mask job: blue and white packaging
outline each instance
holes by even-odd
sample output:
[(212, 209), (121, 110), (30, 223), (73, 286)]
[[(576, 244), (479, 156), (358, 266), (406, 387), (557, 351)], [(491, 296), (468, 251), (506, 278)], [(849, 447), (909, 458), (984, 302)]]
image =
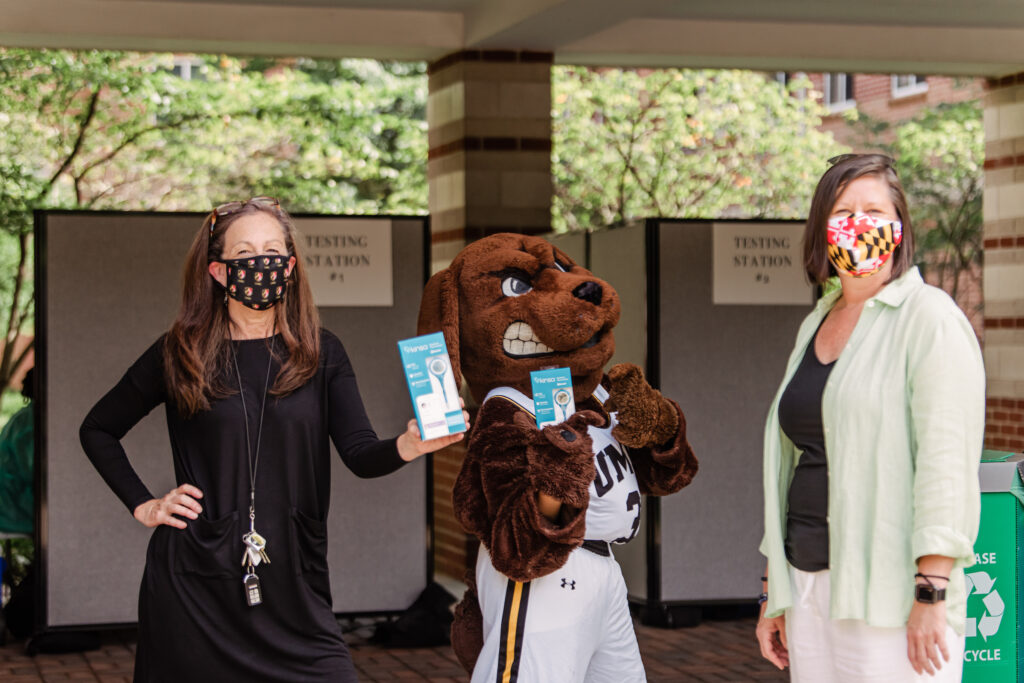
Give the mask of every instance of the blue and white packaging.
[(535, 413), (538, 429), (563, 422), (575, 412), (571, 373), (569, 368), (557, 368), (530, 372)]
[(439, 332), (399, 341), (398, 345), (405, 375), (414, 407), (422, 439), (427, 440), (467, 431), (467, 426), (463, 418), (459, 396), (443, 334)]

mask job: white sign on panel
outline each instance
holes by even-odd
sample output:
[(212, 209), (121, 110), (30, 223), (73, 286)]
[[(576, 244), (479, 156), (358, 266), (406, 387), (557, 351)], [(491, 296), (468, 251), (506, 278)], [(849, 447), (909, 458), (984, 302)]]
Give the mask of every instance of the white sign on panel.
[(334, 220), (319, 218), (315, 221), (304, 222), (301, 218), (295, 221), (299, 234), (299, 245), (316, 306), (393, 306), (392, 225), (391, 220), (343, 218)]
[(717, 305), (808, 305), (812, 303), (813, 292), (806, 279), (803, 266), (802, 243), (803, 224), (791, 223), (737, 223), (713, 223), (713, 303)]

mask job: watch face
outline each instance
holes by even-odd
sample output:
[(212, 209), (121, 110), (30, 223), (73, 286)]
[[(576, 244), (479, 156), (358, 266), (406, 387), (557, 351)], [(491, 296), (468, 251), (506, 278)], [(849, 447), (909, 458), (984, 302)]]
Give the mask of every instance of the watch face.
[(922, 603), (933, 604), (945, 599), (945, 589), (938, 589), (926, 584), (916, 584), (915, 589), (915, 600)]

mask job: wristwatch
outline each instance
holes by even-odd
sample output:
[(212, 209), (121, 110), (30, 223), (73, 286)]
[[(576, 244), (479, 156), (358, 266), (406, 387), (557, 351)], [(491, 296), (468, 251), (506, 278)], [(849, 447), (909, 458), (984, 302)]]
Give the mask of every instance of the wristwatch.
[(926, 583), (917, 583), (915, 587), (914, 597), (917, 602), (928, 604), (934, 604), (946, 600), (946, 589), (933, 586)]

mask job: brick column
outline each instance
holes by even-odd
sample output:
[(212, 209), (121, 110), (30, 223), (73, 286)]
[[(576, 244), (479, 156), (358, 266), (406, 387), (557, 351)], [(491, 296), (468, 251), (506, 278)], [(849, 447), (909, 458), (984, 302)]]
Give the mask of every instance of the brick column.
[(551, 53), (473, 50), (454, 53), (428, 66), (429, 88), (427, 111), (429, 155), (428, 174), (434, 269), (442, 269), (466, 243), (485, 235), (505, 231), (537, 234), (549, 231), (552, 189), (551, 172)]
[(984, 103), (984, 121), (986, 144), (984, 213), (984, 268), (985, 356), (987, 376), (987, 398), (986, 447), (1024, 453), (1024, 72), (1015, 75), (989, 81)]
[[(428, 174), (432, 240), (432, 273), (442, 269), (469, 242), (500, 231), (535, 234), (549, 232), (552, 190), (551, 167), (551, 53), (473, 50), (451, 54), (428, 66)], [(462, 579), (465, 568), (475, 562), (476, 542), (463, 532), (452, 511), (451, 492), (465, 451), (462, 443), (434, 455), (433, 466), (435, 571)]]

